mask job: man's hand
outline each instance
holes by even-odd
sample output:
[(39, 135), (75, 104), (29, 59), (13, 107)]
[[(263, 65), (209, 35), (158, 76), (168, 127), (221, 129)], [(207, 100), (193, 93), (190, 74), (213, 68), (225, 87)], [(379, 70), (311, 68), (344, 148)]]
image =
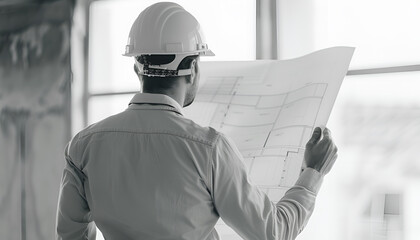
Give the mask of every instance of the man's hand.
[(324, 175), (328, 173), (331, 169), (338, 155), (337, 154), (338, 149), (332, 140), (330, 130), (326, 128), (324, 129), (323, 134), (322, 141), (321, 138), (321, 128), (316, 127), (311, 138), (306, 145), (306, 151), (305, 149), (304, 159), (306, 166), (314, 169)]

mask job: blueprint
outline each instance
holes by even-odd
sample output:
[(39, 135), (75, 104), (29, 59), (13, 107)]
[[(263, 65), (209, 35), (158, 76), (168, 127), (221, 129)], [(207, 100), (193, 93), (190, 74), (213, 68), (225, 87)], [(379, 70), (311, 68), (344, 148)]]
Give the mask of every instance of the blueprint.
[[(296, 181), (302, 168), (304, 149), (306, 143), (309, 139), (313, 130), (317, 126), (325, 126), (328, 120), (343, 79), (347, 72), (354, 49), (350, 47), (334, 47), (315, 52), (296, 59), (282, 60), (272, 60), (213, 62), (201, 62), (201, 75), (199, 88), (194, 104), (184, 109), (185, 116), (192, 119), (197, 123), (203, 126), (210, 126), (224, 133), (233, 140), (243, 156), (251, 182), (265, 192), (273, 202), (277, 202)], [(222, 229), (227, 228), (223, 223), (218, 223), (217, 228), (220, 234), (227, 236), (231, 239), (240, 239)]]

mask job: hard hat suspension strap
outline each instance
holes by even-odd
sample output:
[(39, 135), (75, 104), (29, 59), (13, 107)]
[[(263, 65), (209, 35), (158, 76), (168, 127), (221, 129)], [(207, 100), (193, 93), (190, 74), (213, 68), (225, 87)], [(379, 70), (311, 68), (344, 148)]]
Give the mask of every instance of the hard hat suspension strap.
[[(149, 55), (145, 54), (147, 55), (142, 55), (135, 57), (135, 63), (139, 70), (139, 74), (154, 77), (163, 77), (178, 76), (182, 76), (191, 75), (191, 69), (178, 69), (179, 65), (184, 58), (191, 55), (191, 54), (164, 55)], [(192, 54), (197, 55), (199, 54)]]

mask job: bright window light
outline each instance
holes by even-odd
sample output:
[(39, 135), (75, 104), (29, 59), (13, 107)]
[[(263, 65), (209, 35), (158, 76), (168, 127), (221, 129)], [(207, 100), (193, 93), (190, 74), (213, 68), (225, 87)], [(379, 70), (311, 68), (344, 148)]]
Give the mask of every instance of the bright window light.
[(133, 94), (117, 94), (119, 95), (104, 96), (100, 96), (92, 97), (89, 102), (88, 124), (92, 124), (112, 115), (116, 114), (123, 111), (127, 108), (130, 101), (133, 97)]
[(317, 0), (314, 6), (315, 10), (314, 23), (315, 45), (317, 50), (327, 47), (341, 45), (357, 47), (350, 68), (350, 69), (380, 67), (419, 64), (420, 60), (420, 33), (419, 29), (420, 17), (420, 1), (414, 0), (371, 0), (367, 1), (363, 0)]

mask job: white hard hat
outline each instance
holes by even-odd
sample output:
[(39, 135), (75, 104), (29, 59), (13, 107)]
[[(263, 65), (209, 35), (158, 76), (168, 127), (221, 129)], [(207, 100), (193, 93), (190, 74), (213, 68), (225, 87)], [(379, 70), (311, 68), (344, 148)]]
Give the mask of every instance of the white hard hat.
[[(142, 11), (133, 24), (130, 31), (126, 47), (124, 56), (157, 55), (162, 55), (175, 54), (175, 59), (168, 64), (148, 66), (147, 68), (152, 68), (164, 70), (175, 70), (184, 57), (193, 55), (214, 56), (214, 54), (207, 46), (204, 35), (198, 22), (191, 14), (178, 4), (169, 2), (160, 2), (152, 5)], [(136, 62), (142, 75), (151, 75), (144, 71), (141, 63)], [(189, 75), (192, 71), (179, 71), (175, 74), (170, 74), (171, 75)], [(161, 76), (168, 76), (167, 72)], [(160, 75), (155, 73), (150, 76)]]

